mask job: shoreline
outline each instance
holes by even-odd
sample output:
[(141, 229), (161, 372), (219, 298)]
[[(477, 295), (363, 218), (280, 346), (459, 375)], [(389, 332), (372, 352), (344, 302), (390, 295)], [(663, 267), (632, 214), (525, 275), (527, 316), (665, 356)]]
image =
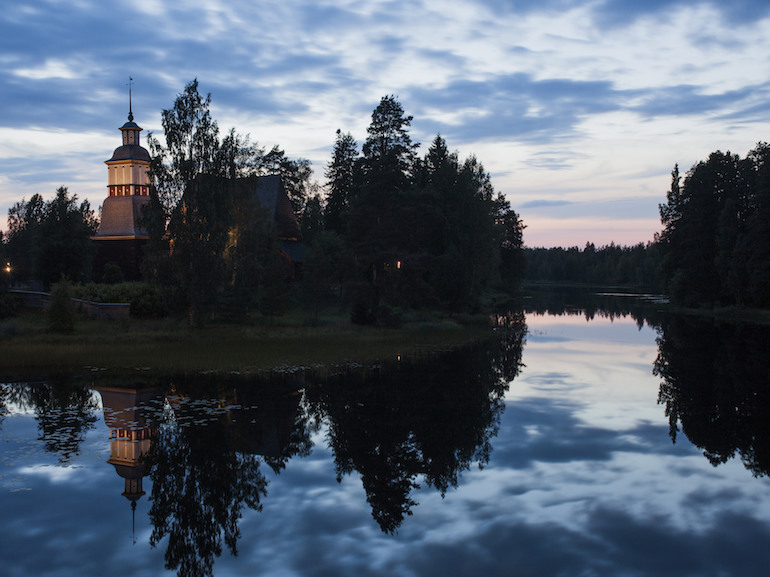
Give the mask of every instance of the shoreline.
[(133, 371), (137, 369), (168, 372), (232, 371), (253, 372), (285, 367), (299, 367), (362, 363), (419, 355), (454, 347), (492, 335), (492, 328), (485, 317), (479, 315), (460, 319), (425, 319), (406, 323), (400, 328), (389, 328), (334, 324), (332, 320), (321, 326), (304, 326), (290, 318), (274, 325), (242, 325), (218, 323), (200, 329), (188, 329), (175, 320), (121, 322), (79, 318), (74, 334), (62, 335), (46, 332), (44, 314), (23, 314), (0, 324), (0, 341), (4, 353), (0, 357), (0, 373), (95, 371), (104, 369)]

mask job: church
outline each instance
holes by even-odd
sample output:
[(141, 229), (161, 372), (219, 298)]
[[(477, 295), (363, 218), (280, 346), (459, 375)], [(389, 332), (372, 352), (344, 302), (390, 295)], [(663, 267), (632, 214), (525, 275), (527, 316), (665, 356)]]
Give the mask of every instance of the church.
[[(115, 149), (111, 158), (106, 162), (108, 169), (108, 195), (102, 204), (100, 224), (97, 233), (91, 239), (96, 245), (93, 273), (96, 280), (103, 279), (105, 266), (111, 263), (118, 265), (125, 281), (142, 280), (141, 266), (149, 236), (142, 222), (143, 209), (150, 201), (150, 189), (153, 183), (149, 172), (151, 159), (149, 152), (140, 145), (140, 133), (143, 129), (135, 123), (130, 102), (128, 120), (120, 129), (122, 136), (122, 145)], [(263, 206), (272, 222), (274, 232), (279, 242), (281, 256), (287, 264), (287, 275), (293, 279), (299, 276), (306, 249), (302, 243), (299, 223), (290, 202), (280, 175), (269, 175), (238, 180), (239, 186), (249, 188), (249, 192)]]

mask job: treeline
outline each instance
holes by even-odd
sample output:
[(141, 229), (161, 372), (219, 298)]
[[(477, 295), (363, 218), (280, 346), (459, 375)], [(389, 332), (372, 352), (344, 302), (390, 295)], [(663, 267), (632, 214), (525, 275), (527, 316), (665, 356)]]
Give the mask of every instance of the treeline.
[[(386, 95), (374, 111), (361, 149), (352, 135), (338, 130), (331, 160), (326, 167), (324, 189), (312, 181), (309, 161), (291, 159), (277, 146), (267, 151), (231, 128), (223, 138), (209, 110), (211, 96), (202, 97), (196, 80), (189, 83), (170, 108), (162, 111), (163, 140), (148, 135), (153, 183), (142, 223), (149, 235), (142, 272), (147, 282), (174, 290), (173, 302), (185, 310), (192, 325), (216, 316), (247, 317), (252, 309), (273, 316), (298, 303), (315, 309), (332, 301), (350, 308), (354, 323), (394, 322), (393, 308), (435, 308), (453, 312), (478, 310), (485, 291), (517, 289), (523, 279), (522, 222), (503, 195), (495, 191), (488, 173), (474, 155), (462, 161), (441, 136), (436, 136), (424, 157), (417, 156), (418, 145), (409, 134), (412, 117), (406, 115), (395, 97)], [(39, 195), (17, 204), (9, 213), (9, 233), (3, 247), (15, 265), (14, 279), (40, 279), (46, 287), (63, 277), (79, 282), (88, 280), (93, 249), (88, 239), (96, 231), (96, 221), (87, 203), (80, 205), (61, 188), (55, 201), (44, 203)], [(280, 175), (307, 250), (300, 275), (287, 274), (287, 255), (282, 253), (274, 223), (254, 196), (255, 179), (267, 175)], [(105, 269), (103, 281), (120, 279), (119, 271)]]
[(35, 279), (47, 287), (64, 276), (75, 282), (84, 282), (90, 280), (94, 248), (90, 240), (98, 228), (98, 221), (87, 199), (79, 203), (76, 195), (71, 195), (66, 187), (60, 187), (52, 200), (46, 202), (40, 194), (34, 194), (28, 201), (24, 199), (14, 204), (8, 211), (8, 230), (0, 249), (4, 254), (3, 264), (11, 268), (12, 278), (24, 280)]
[(353, 323), (397, 322), (392, 307), (438, 308), (450, 311), (476, 310), (483, 292), (492, 288), (517, 287), (523, 275), (522, 222), (502, 195), (495, 193), (488, 174), (474, 156), (461, 162), (438, 135), (423, 159), (419, 157), (408, 130), (412, 120), (393, 96), (384, 97), (374, 111), (361, 151), (352, 135), (338, 131), (332, 157), (325, 170), (327, 195), (310, 194), (312, 187), (303, 184), (302, 163), (279, 164), (308, 251), (303, 263), (301, 291), (287, 283), (271, 223), (260, 217), (261, 207), (245, 192), (255, 186), (243, 178), (262, 174), (272, 166), (263, 151), (232, 131), (220, 142), (208, 110), (209, 99), (197, 95), (197, 84), (190, 83), (173, 108), (162, 113), (166, 145), (151, 137), (152, 170), (156, 185), (148, 227), (151, 234), (146, 270), (147, 279), (178, 286), (193, 325), (225, 308), (240, 317), (256, 304), (264, 314), (281, 314), (292, 297), (315, 309), (333, 300), (350, 307)]
[(436, 136), (423, 159), (415, 155), (418, 144), (412, 141), (408, 131), (412, 117), (406, 116), (399, 102), (392, 96), (385, 96), (372, 114), (372, 120), (360, 153), (352, 136), (338, 131), (331, 162), (327, 166), (328, 200), (323, 212), (324, 244), (339, 239), (355, 260), (359, 283), (364, 283), (354, 296), (355, 314), (372, 321), (380, 300), (412, 307), (431, 306), (453, 311), (475, 310), (483, 292), (491, 288), (515, 289), (521, 282), (525, 265), (522, 252), (522, 222), (503, 195), (495, 192), (488, 173), (474, 155), (462, 161), (441, 136)]
[(661, 220), (664, 227), (659, 239), (668, 293), (673, 301), (688, 306), (736, 305), (766, 307), (770, 304), (770, 145), (760, 142), (744, 159), (729, 152), (715, 152), (689, 169), (682, 182), (677, 165), (674, 169), (666, 203), (660, 205)]
[(615, 285), (632, 286), (649, 290), (662, 290), (664, 286), (660, 249), (656, 243), (641, 243), (631, 246), (610, 245), (597, 248), (590, 242), (582, 249), (576, 246), (568, 248), (524, 248), (526, 260), (526, 281), (532, 283), (540, 282), (610, 286)]

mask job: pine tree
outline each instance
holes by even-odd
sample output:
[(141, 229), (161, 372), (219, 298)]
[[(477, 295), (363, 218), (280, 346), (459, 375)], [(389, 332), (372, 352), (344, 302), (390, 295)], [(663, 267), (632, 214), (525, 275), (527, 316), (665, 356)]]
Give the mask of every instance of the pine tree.
[(338, 129), (336, 133), (336, 139), (331, 160), (328, 164), (325, 173), (327, 181), (327, 200), (324, 212), (324, 219), (326, 228), (338, 234), (344, 234), (346, 228), (345, 224), (349, 206), (349, 199), (353, 193), (355, 164), (358, 153), (356, 140), (348, 133), (343, 133)]

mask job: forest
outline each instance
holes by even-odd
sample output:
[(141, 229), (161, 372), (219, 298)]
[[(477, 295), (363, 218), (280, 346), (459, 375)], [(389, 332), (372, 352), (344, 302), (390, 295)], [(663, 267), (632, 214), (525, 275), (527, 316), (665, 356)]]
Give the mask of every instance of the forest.
[[(166, 302), (186, 313), (192, 326), (213, 318), (243, 318), (255, 311), (274, 317), (297, 305), (315, 310), (330, 303), (349, 307), (352, 322), (363, 324), (398, 322), (397, 310), (426, 308), (452, 312), (476, 312), (488, 291), (516, 291), (524, 277), (523, 223), (503, 195), (495, 191), (488, 173), (475, 155), (461, 160), (438, 134), (422, 158), (409, 132), (412, 119), (394, 96), (384, 96), (374, 111), (361, 147), (351, 134), (338, 129), (323, 186), (311, 181), (310, 161), (290, 158), (277, 145), (268, 151), (232, 128), (222, 137), (210, 111), (211, 95), (201, 96), (195, 79), (178, 95), (172, 107), (162, 111), (163, 136), (148, 135), (153, 185), (143, 223), (150, 237), (145, 249), (143, 272), (145, 283), (167, 293)], [(74, 283), (120, 281), (121, 271), (106, 267), (102, 278), (90, 279), (93, 248), (88, 240), (99, 224), (89, 204), (61, 187), (53, 201), (45, 202), (39, 194), (17, 203), (9, 210), (8, 232), (1, 245), (3, 261), (12, 262), (14, 282), (37, 280), (45, 288), (64, 278)], [(287, 276), (270, 223), (243, 193), (245, 180), (279, 174), (299, 223), (306, 251), (300, 279)]]
[(597, 248), (593, 243), (587, 243), (583, 249), (576, 246), (567, 248), (558, 247), (550, 248), (525, 248), (524, 252), (527, 264), (525, 281), (530, 284), (547, 283), (594, 286), (619, 286), (632, 287), (645, 290), (663, 291), (665, 286), (661, 264), (661, 257), (659, 247), (656, 243), (651, 242), (646, 244), (642, 243), (631, 246), (624, 246), (613, 244)]
[[(195, 79), (178, 95), (172, 107), (162, 111), (163, 136), (148, 135), (153, 186), (143, 221), (149, 235), (143, 266), (145, 289), (130, 294), (151, 295), (152, 304), (136, 308), (148, 316), (184, 312), (192, 326), (210, 319), (243, 319), (254, 313), (272, 317), (298, 306), (315, 313), (329, 305), (348, 310), (354, 324), (398, 324), (400, 311), (426, 309), (450, 312), (480, 312), (487, 294), (516, 292), (523, 282), (633, 287), (667, 294), (673, 303), (690, 307), (734, 306), (767, 307), (770, 303), (770, 146), (761, 142), (744, 157), (716, 151), (681, 176), (675, 165), (665, 203), (659, 205), (662, 230), (647, 244), (544, 248), (524, 247), (522, 221), (503, 194), (495, 191), (490, 176), (474, 155), (461, 159), (438, 134), (421, 158), (409, 131), (412, 119), (393, 95), (383, 97), (373, 112), (362, 144), (348, 132), (338, 129), (322, 185), (311, 180), (312, 168), (306, 159), (291, 159), (278, 145), (267, 150), (232, 128), (222, 137), (210, 111), (211, 95), (201, 96)], [(16, 203), (8, 212), (8, 230), (0, 246), (8, 271), (0, 282), (4, 295), (10, 282), (38, 281), (45, 289), (63, 278), (80, 285), (94, 280), (105, 285), (121, 281), (121, 271), (106, 266), (101, 278), (92, 279), (93, 243), (89, 242), (99, 223), (90, 205), (62, 187), (49, 202), (39, 194)], [(300, 275), (287, 275), (272, 226), (244, 191), (260, 176), (280, 175), (300, 229), (305, 252)], [(0, 314), (9, 315), (9, 299), (2, 298)]]

